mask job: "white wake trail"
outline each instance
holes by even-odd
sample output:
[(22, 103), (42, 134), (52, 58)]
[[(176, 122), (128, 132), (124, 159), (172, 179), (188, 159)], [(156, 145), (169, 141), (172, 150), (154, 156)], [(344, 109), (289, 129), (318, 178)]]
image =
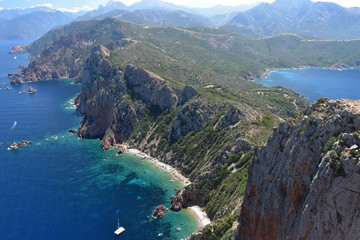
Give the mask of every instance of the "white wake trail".
[(16, 126), (17, 124), (17, 122), (16, 120), (11, 128), (12, 131)]

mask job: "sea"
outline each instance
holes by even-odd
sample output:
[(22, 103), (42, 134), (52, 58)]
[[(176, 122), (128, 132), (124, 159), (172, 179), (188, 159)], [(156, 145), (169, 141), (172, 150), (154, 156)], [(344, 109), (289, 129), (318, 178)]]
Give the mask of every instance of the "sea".
[[(74, 134), (69, 133), (69, 129), (78, 127), (82, 117), (69, 102), (79, 93), (81, 86), (73, 83), (73, 79), (52, 80), (40, 82), (33, 82), (17, 86), (10, 86), (7, 74), (18, 71), (19, 64), (28, 65), (28, 54), (8, 54), (9, 49), (14, 45), (26, 43), (28, 41), (0, 41), (0, 240), (75, 240), (83, 239), (90, 240), (123, 239), (121, 240), (172, 239), (177, 240), (188, 236), (199, 229), (196, 220), (188, 210), (177, 212), (168, 211), (163, 219), (152, 219), (153, 210), (160, 204), (170, 207), (170, 198), (175, 194), (175, 189), (183, 186), (168, 173), (148, 161), (129, 154), (115, 156), (115, 150), (101, 151), (99, 139), (80, 139)], [(28, 146), (12, 151), (6, 150), (12, 142), (22, 140), (33, 141)], [(119, 237), (114, 235), (118, 223), (126, 229)], [(27, 90), (30, 86), (38, 90), (35, 94), (20, 93)], [(5, 90), (9, 85), (11, 90)]]
[(256, 82), (269, 87), (279, 86), (291, 89), (298, 93), (311, 102), (313, 102), (322, 97), (327, 97), (331, 99), (347, 98), (348, 99), (356, 100), (360, 99), (360, 95), (359, 91), (360, 87), (360, 69), (356, 68), (352, 69), (334, 69), (312, 68), (304, 68), (302, 69), (280, 70), (269, 73), (267, 77), (255, 80)]

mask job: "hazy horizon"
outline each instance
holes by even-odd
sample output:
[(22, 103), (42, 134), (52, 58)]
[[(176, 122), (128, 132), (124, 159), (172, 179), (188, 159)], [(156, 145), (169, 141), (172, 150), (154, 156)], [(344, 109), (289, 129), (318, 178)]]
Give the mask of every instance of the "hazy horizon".
[[(75, 1), (69, 0), (64, 0), (60, 2), (60, 4), (58, 0), (16, 0), (18, 1), (10, 0), (0, 0), (0, 9), (7, 8), (26, 8), (40, 6), (44, 6), (53, 8), (65, 11), (86, 11), (91, 10), (96, 8), (100, 5), (105, 5), (109, 0), (92, 0), (94, 1), (82, 0)], [(164, 0), (162, 1), (189, 7), (199, 7), (206, 8), (215, 6), (219, 5), (228, 6), (237, 6), (241, 5), (254, 4), (264, 2), (274, 2), (274, 0), (221, 0), (223, 1), (215, 0)], [(360, 1), (346, 0), (329, 0), (321, 2), (331, 2), (336, 3), (344, 7), (360, 7)], [(121, 2), (127, 5), (130, 5), (137, 2), (140, 2), (140, 0), (115, 0)]]

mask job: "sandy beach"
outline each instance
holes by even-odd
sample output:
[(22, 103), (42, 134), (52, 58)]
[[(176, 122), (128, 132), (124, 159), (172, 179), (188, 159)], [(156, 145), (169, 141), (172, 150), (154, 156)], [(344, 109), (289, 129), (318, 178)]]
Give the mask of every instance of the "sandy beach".
[[(136, 155), (144, 159), (148, 160), (152, 162), (159, 167), (170, 173), (185, 186), (191, 184), (191, 182), (177, 170), (171, 166), (167, 164), (162, 162), (155, 158), (153, 158), (147, 154), (144, 153), (137, 149), (127, 149), (126, 152), (132, 154)], [(200, 229), (210, 224), (211, 224), (211, 220), (207, 217), (206, 211), (205, 213), (199, 206), (192, 206), (186, 209), (189, 209), (195, 218), (197, 222)]]
[(205, 213), (199, 206), (192, 206), (187, 208), (190, 210), (192, 210), (191, 211), (198, 223), (200, 229), (201, 229), (210, 224), (211, 224), (211, 220), (207, 217), (206, 211)]
[(127, 151), (125, 152), (136, 155), (144, 159), (148, 160), (152, 162), (159, 167), (170, 173), (178, 180), (183, 184), (185, 185), (185, 186), (190, 184), (191, 183), (188, 178), (187, 178), (184, 176), (177, 170), (171, 166), (167, 164), (162, 162), (155, 158), (153, 158), (147, 154), (144, 153), (137, 149), (127, 149)]

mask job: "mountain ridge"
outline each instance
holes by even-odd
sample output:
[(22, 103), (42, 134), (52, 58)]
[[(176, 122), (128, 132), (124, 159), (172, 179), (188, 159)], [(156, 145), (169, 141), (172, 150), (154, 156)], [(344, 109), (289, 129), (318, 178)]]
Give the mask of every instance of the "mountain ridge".
[(327, 39), (345, 39), (360, 38), (360, 33), (359, 29), (360, 23), (360, 16), (355, 8), (344, 8), (337, 4), (328, 2), (312, 2), (308, 0), (300, 0), (288, 1), (278, 0), (270, 4), (265, 2), (256, 7), (236, 15), (228, 24), (238, 26), (266, 36), (274, 35), (284, 33), (294, 33), (306, 35), (312, 37)]

